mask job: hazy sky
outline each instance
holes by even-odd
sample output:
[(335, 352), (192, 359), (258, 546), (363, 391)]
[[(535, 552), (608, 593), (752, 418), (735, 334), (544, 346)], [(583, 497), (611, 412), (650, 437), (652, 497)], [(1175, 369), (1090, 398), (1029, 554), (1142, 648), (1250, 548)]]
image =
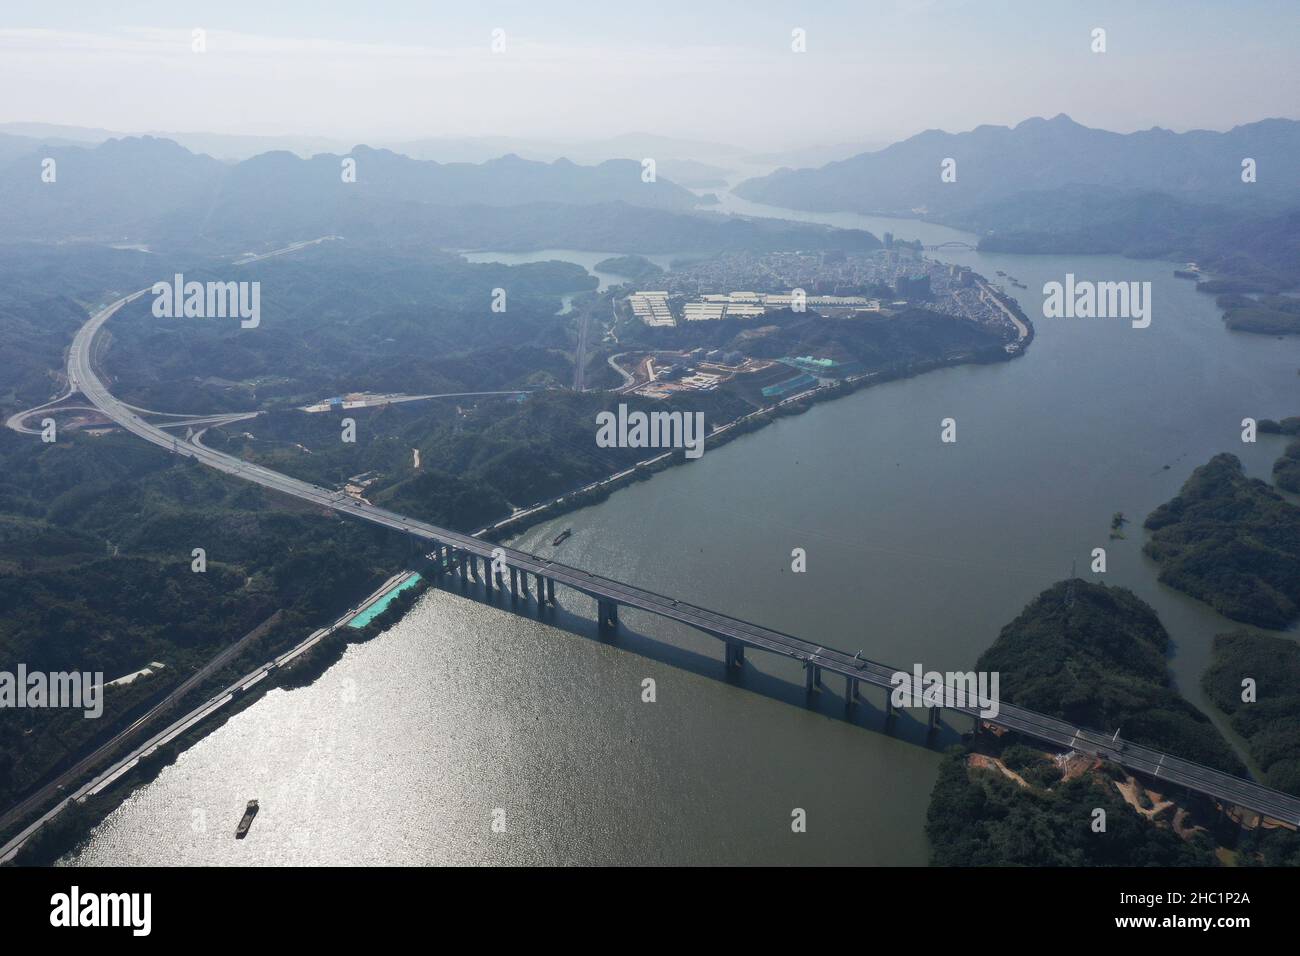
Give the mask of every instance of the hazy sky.
[[(961, 129), (1065, 112), (1084, 124), (1122, 131), (1151, 127), (1219, 129), (1265, 117), (1300, 115), (1300, 2), (1269, 2), (1094, 2), (930, 0), (777, 3), (646, 0), (492, 2), (308, 2), (304, 0), (229, 0), (208, 4), (166, 0), (84, 0), (51, 4), (5, 2), (0, 26), (0, 120), (59, 123), (115, 129), (311, 134), (350, 139), (501, 134), (519, 137), (592, 138), (634, 131), (719, 140), (740, 139), (756, 148), (896, 138), (927, 128)], [(1107, 53), (1090, 52), (1092, 28), (1107, 29)], [(191, 30), (207, 30), (207, 52), (191, 52)], [(806, 30), (807, 53), (791, 52), (791, 30)], [(505, 30), (505, 52), (491, 52), (492, 30)]]

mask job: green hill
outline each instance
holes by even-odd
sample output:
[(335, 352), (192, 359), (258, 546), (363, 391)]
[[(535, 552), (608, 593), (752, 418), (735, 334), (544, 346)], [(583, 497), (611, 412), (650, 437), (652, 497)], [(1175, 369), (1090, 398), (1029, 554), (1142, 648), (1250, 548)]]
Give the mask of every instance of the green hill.
[(1284, 628), (1300, 614), (1300, 508), (1290, 504), (1264, 482), (1247, 478), (1237, 457), (1223, 453), (1194, 471), (1177, 496), (1151, 513), (1144, 526), (1153, 533), (1144, 551), (1160, 565), (1160, 581), (1206, 602), (1230, 619), (1264, 627)]

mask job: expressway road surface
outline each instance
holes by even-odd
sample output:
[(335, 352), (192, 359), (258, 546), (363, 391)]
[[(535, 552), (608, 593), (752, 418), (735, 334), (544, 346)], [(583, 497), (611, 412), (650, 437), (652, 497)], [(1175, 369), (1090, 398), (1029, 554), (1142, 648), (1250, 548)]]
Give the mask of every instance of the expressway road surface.
[[(282, 613), (278, 612), (219, 653), (188, 677), (145, 713), (47, 784), (0, 815), (0, 830), (11, 825), (64, 790), (148, 724), (182, 699), (200, 683), (221, 669), (253, 641), (264, 635)], [(64, 807), (64, 801), (20, 834), (0, 852), (0, 862), (4, 862), (33, 831)], [(133, 758), (128, 757), (75, 793), (72, 798), (83, 796), (100, 780)], [(147, 743), (141, 748), (141, 752), (151, 745)], [(138, 760), (139, 751), (133, 756)]]
[[(723, 640), (794, 658), (825, 671), (889, 689), (897, 669), (861, 659), (780, 632), (469, 535), (432, 525), (227, 455), (201, 445), (180, 441), (143, 419), (109, 392), (91, 368), (92, 345), (101, 326), (124, 305), (148, 292), (142, 289), (113, 303), (95, 315), (78, 331), (68, 357), (68, 381), (98, 408), (125, 429), (162, 448), (278, 492), (411, 535), (432, 544), (437, 542), (486, 559), (499, 547), (508, 566), (547, 578), (594, 598), (636, 608), (692, 626)], [(1117, 740), (1059, 720), (1005, 704), (990, 722), (1057, 745), (1097, 753), (1131, 769), (1249, 808), (1294, 825), (1300, 825), (1300, 800), (1231, 775)], [(974, 708), (952, 708), (974, 715)]]
[[(0, 863), (9, 862), (35, 832), (65, 809), (68, 804), (97, 793), (154, 751), (226, 705), (240, 692), (247, 690), (272, 672), (309, 650), (327, 636), (351, 621), (355, 614), (381, 598), (407, 577), (399, 573), (391, 577), (356, 608), (351, 609), (328, 626), (318, 629), (297, 645), (246, 674), (114, 762), (55, 805), (0, 847)], [(9, 825), (39, 804), (61, 792), (88, 768), (116, 748), (158, 714), (187, 693), (198, 683), (229, 662), (237, 653), (262, 634), (272, 621), (268, 620), (225, 650), (148, 712), (44, 788), (0, 816), (0, 827)]]

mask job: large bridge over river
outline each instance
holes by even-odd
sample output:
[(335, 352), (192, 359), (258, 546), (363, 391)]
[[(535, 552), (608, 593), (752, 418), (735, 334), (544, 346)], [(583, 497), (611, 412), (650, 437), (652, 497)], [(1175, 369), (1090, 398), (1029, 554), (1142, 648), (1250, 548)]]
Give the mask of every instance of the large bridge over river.
[[(864, 684), (890, 690), (896, 669), (772, 629), (467, 534), (436, 526), (240, 460), (205, 446), (199, 440), (183, 441), (141, 418), (137, 411), (115, 398), (95, 374), (91, 361), (94, 339), (105, 322), (124, 305), (149, 291), (141, 290), (116, 301), (91, 317), (76, 335), (68, 359), (68, 384), (124, 429), (171, 452), (298, 499), (392, 529), (413, 538), (434, 556), (437, 565), (480, 580), (489, 593), (506, 590), (514, 601), (555, 603), (556, 584), (588, 596), (596, 602), (601, 630), (611, 635), (617, 628), (619, 608), (628, 607), (686, 624), (720, 640), (728, 670), (742, 667), (747, 650), (761, 651), (802, 661), (808, 694), (816, 693), (830, 674), (843, 680), (847, 705), (856, 701)], [(983, 720), (1048, 744), (1101, 756), (1136, 772), (1300, 827), (1300, 799), (1214, 769), (1003, 702), (995, 715)], [(978, 703), (946, 708), (966, 714), (981, 728)], [(930, 709), (931, 726), (939, 719), (939, 708)]]
[(926, 250), (932, 251), (945, 250), (962, 250), (977, 251), (978, 246), (959, 240), (950, 240), (941, 243), (922, 246)]

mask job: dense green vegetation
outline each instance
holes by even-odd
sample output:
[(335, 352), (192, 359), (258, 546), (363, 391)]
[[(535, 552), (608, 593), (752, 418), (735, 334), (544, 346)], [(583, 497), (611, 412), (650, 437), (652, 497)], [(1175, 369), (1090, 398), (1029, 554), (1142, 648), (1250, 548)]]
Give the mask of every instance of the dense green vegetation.
[[(1147, 822), (1119, 796), (1106, 774), (1089, 774), (1049, 789), (1025, 789), (995, 770), (969, 768), (965, 748), (954, 748), (944, 759), (930, 800), (926, 830), (932, 846), (931, 864), (943, 866), (1204, 866), (1214, 864), (1213, 844), (1202, 836), (1189, 843), (1170, 830)], [(1096, 833), (1091, 827), (1095, 808), (1106, 810), (1106, 832)]]
[[(459, 530), (470, 531), (508, 515), (513, 508), (531, 505), (608, 476), (656, 454), (655, 450), (596, 446), (596, 412), (615, 409), (621, 401), (633, 409), (703, 411), (707, 429), (751, 410), (749, 405), (727, 392), (700, 393), (659, 403), (601, 393), (576, 393), (559, 390), (531, 393), (522, 400), (507, 398), (461, 403), (449, 399), (363, 410), (312, 414), (295, 411), (276, 412), (206, 435), (205, 444), (322, 485), (341, 487), (346, 478), (368, 472), (376, 479), (364, 492), (375, 503)], [(342, 443), (340, 421), (346, 415), (357, 421), (356, 444)], [(413, 448), (420, 449), (421, 470), (414, 470)]]
[(974, 212), (964, 224), (980, 232), (993, 231), (979, 240), (981, 250), (1022, 254), (1120, 254), (1132, 257), (1196, 262), (1202, 270), (1219, 277), (1197, 283), (1198, 290), (1210, 293), (1274, 293), (1300, 285), (1300, 211), (1278, 215), (1260, 211), (1247, 213), (1233, 206), (1195, 204), (1161, 193), (1107, 192), (1078, 187), (1046, 192), (1025, 193)]
[(643, 256), (635, 255), (626, 255), (604, 259), (594, 266), (596, 271), (609, 273), (633, 280), (641, 280), (660, 275), (664, 272), (662, 268)]
[[(1300, 210), (1277, 214), (1244, 211), (1232, 206), (1194, 204), (1160, 193), (1098, 195), (1095, 190), (1079, 189), (1042, 193), (1026, 193), (989, 208), (967, 225), (994, 232), (980, 239), (980, 250), (1026, 254), (1120, 254), (1133, 257), (1197, 262), (1201, 270), (1217, 277), (1197, 282), (1197, 290), (1217, 295), (1226, 325), (1233, 330), (1261, 334), (1292, 334), (1300, 332), (1300, 300), (1277, 294), (1300, 286)], [(1014, 226), (1020, 214), (1035, 225), (1019, 229)]]
[[(147, 296), (115, 316), (109, 328), (113, 341), (102, 362), (120, 398), (142, 407), (194, 413), (267, 408), (260, 417), (206, 433), (205, 444), (320, 484), (341, 488), (348, 477), (366, 474), (368, 499), (440, 524), (468, 531), (649, 458), (645, 449), (600, 449), (594, 444), (595, 413), (619, 404), (613, 395), (571, 393), (558, 387), (571, 381), (577, 326), (573, 315), (558, 315), (560, 292), (587, 289), (595, 280), (573, 264), (549, 262), (509, 267), (492, 263), (472, 264), (457, 256), (333, 243), (241, 268), (238, 276), (262, 283), (262, 324), (242, 330), (236, 321), (155, 318)], [(815, 315), (780, 314), (761, 324), (731, 320), (658, 334), (635, 321), (620, 322), (618, 348), (723, 345), (770, 358), (816, 351), (891, 377), (954, 361), (1005, 359), (1001, 338), (974, 325), (920, 309), (881, 319), (828, 319)], [(632, 398), (632, 407), (702, 412), (710, 429), (769, 402), (748, 378), (715, 391), (685, 394), (656, 405)], [(356, 391), (454, 396), (368, 409), (305, 414), (296, 407)], [(588, 345), (588, 365), (614, 375), (602, 359), (601, 346)], [(224, 273), (208, 264), (188, 271), (185, 278), (200, 281)], [(340, 441), (343, 417), (357, 421), (357, 443)], [(460, 396), (456, 393), (524, 389), (523, 396)], [(576, 304), (607, 316), (609, 304), (592, 297)], [(495, 288), (506, 289), (506, 312), (491, 311)], [(413, 469), (414, 449), (420, 452), (421, 470)]]
[(1128, 590), (1074, 580), (1072, 601), (1067, 600), (1070, 583), (1059, 582), (1032, 601), (979, 659), (977, 669), (1000, 672), (1004, 700), (1105, 732), (1121, 731), (1123, 738), (1231, 772), (1241, 772), (1242, 766), (1205, 717), (1172, 688), (1164, 661), (1170, 638), (1153, 609)]
[(1273, 466), (1273, 479), (1277, 487), (1293, 493), (1300, 494), (1300, 439), (1290, 443)]
[[(562, 293), (593, 289), (597, 281), (574, 263), (548, 262), (512, 266), (467, 263), (462, 257), (435, 253), (389, 255), (340, 243), (234, 269), (194, 268), (185, 274), (186, 281), (234, 278), (261, 283), (261, 323), (255, 328), (241, 329), (237, 321), (218, 319), (159, 319), (152, 314), (150, 295), (123, 309), (108, 326), (114, 339), (103, 369), (116, 380), (118, 397), (144, 407), (172, 411), (207, 412), (306, 403), (353, 391), (433, 393), (507, 389), (567, 382), (571, 378), (570, 318), (556, 315)], [(495, 289), (504, 290), (504, 311), (493, 311)]]
[[(1274, 484), (1282, 490), (1300, 494), (1300, 438), (1289, 444), (1272, 468)], [(1300, 436), (1300, 416), (1292, 416), (1279, 422), (1268, 419), (1261, 419), (1258, 423), (1258, 433), (1279, 434), (1291, 436)]]
[[(1300, 646), (1292, 639), (1240, 631), (1215, 637), (1210, 665), (1202, 678), (1203, 687), (1216, 706), (1229, 715), (1233, 729), (1247, 742), (1252, 757), (1261, 768), (1267, 785), (1300, 796), (1300, 726), (1295, 718), (1300, 711)], [(1254, 701), (1243, 701), (1243, 680), (1250, 678), (1254, 683)]]
[[(1125, 738), (1235, 773), (1244, 769), (1210, 722), (1171, 687), (1164, 661), (1169, 638), (1153, 610), (1129, 591), (1076, 580), (1054, 585), (1031, 602), (979, 659), (977, 669), (1000, 672), (1003, 700), (1098, 729), (1121, 729)], [(1038, 744), (1010, 735), (983, 745), (1000, 751), (1000, 759), (1030, 785), (1026, 788), (991, 767), (971, 766), (969, 748), (955, 748), (945, 759), (931, 798), (927, 827), (935, 865), (1130, 866), (1213, 865), (1214, 842), (1204, 834), (1185, 841), (1172, 830), (1146, 820), (1121, 798), (1113, 783), (1125, 775), (1110, 764), (1062, 782), (1061, 768), (1043, 756)], [(1091, 830), (1094, 807), (1106, 809), (1106, 833)]]
[(1283, 419), (1279, 422), (1271, 419), (1259, 419), (1257, 426), (1258, 432), (1269, 434), (1300, 435), (1300, 416), (1294, 416)]
[(60, 387), (57, 371), (61, 366), (63, 350), (86, 318), (86, 313), (77, 303), (66, 298), (51, 298), (16, 302), (0, 300), (0, 341), (25, 343), (24, 347), (5, 350), (4, 360), (8, 367), (0, 378), (0, 409), (18, 410), (37, 406), (54, 396)]
[(1175, 498), (1154, 510), (1144, 525), (1152, 533), (1144, 551), (1160, 565), (1160, 581), (1205, 601), (1230, 619), (1265, 627), (1284, 628), (1300, 614), (1300, 508), (1290, 504), (1264, 482), (1247, 478), (1237, 457), (1223, 453), (1194, 471)]
[(1216, 303), (1225, 310), (1224, 320), (1229, 327), (1235, 330), (1267, 334), (1289, 334), (1300, 333), (1300, 299), (1279, 295), (1265, 295), (1255, 298), (1237, 293), (1218, 296)]
[(919, 308), (911, 308), (897, 314), (868, 318), (828, 318), (812, 313), (796, 313), (790, 310), (768, 313), (761, 320), (730, 318), (705, 322), (688, 322), (672, 328), (651, 328), (638, 321), (621, 321), (617, 330), (624, 348), (634, 346), (647, 349), (692, 349), (697, 347), (735, 349), (757, 358), (772, 359), (811, 353), (845, 362), (860, 362), (860, 370), (903, 369), (912, 364), (953, 359), (993, 361), (1006, 359), (1002, 337), (978, 325)]
[(1284, 829), (1266, 829), (1260, 828), (1246, 834), (1238, 846), (1238, 865), (1278, 867), (1284, 866), (1295, 867), (1300, 866), (1300, 833)]
[[(457, 256), (390, 254), (333, 244), (241, 268), (236, 275), (262, 284), (262, 320), (258, 328), (242, 329), (234, 320), (156, 319), (147, 296), (123, 309), (111, 322), (112, 345), (103, 362), (119, 397), (141, 407), (198, 413), (298, 406), (353, 392), (436, 394), (565, 386), (572, 381), (578, 327), (574, 314), (558, 315), (561, 293), (588, 289), (595, 280), (573, 264), (552, 262), (515, 266), (468, 263)], [(977, 325), (919, 309), (879, 318), (829, 319), (815, 314), (777, 313), (759, 321), (733, 319), (655, 330), (625, 316), (619, 322), (617, 347), (588, 341), (587, 364), (594, 377), (616, 375), (602, 359), (610, 350), (721, 347), (766, 359), (815, 352), (864, 369), (904, 373), (943, 362), (1004, 360), (1001, 337)], [(597, 324), (610, 314), (609, 303), (592, 297), (574, 302), (578, 309), (594, 309)], [(506, 312), (492, 312), (493, 289), (506, 290)], [(220, 273), (200, 267), (185, 274), (200, 282)], [(741, 388), (737, 391), (752, 405), (761, 401)]]
[(154, 258), (142, 252), (74, 244), (51, 246), (0, 243), (0, 386), (0, 415), (41, 404), (60, 390), (65, 348), (87, 316), (87, 307), (109, 298), (104, 293), (108, 289), (133, 290), (155, 280)]
[[(378, 529), (299, 507), (261, 489), (169, 455), (128, 435), (93, 437), (68, 433), (52, 444), (0, 430), (0, 632), (0, 669), (102, 671), (109, 681), (158, 660), (167, 666), (161, 673), (106, 694), (103, 718), (86, 721), (78, 710), (16, 710), (0, 723), (0, 805), (6, 805), (190, 675), (193, 671), (281, 608), (287, 611), (269, 642), (290, 643), (342, 609), (409, 558), (408, 546)], [(206, 550), (207, 572), (191, 571), (192, 549)]]
[[(644, 449), (600, 449), (595, 444), (595, 412), (618, 404), (615, 396), (546, 388), (572, 378), (573, 317), (557, 316), (561, 293), (588, 290), (595, 281), (574, 265), (554, 262), (510, 267), (417, 250), (334, 244), (239, 268), (197, 257), (163, 267), (159, 257), (138, 251), (19, 246), (0, 248), (0, 344), (18, 359), (0, 369), (0, 400), (6, 413), (57, 395), (66, 346), (90, 309), (180, 270), (191, 280), (238, 278), (262, 283), (262, 323), (244, 330), (233, 320), (157, 319), (146, 297), (116, 315), (104, 334), (100, 363), (117, 394), (140, 407), (190, 412), (267, 408), (265, 415), (204, 436), (217, 447), (330, 486), (368, 472), (367, 497), (403, 511), (467, 531), (647, 458)], [(260, 659), (302, 637), (411, 558), (409, 544), (371, 526), (347, 521), (167, 454), (125, 434), (94, 436), (65, 427), (53, 445), (5, 430), (0, 436), (0, 669), (103, 671), (109, 681), (158, 660), (165, 669), (107, 694), (104, 718), (90, 722), (69, 711), (26, 710), (0, 728), (0, 805), (11, 804), (154, 704), (223, 649), (280, 610), (279, 623), (245, 652)], [(525, 388), (526, 396), (447, 398), (347, 412), (358, 421), (357, 444), (340, 441), (340, 413), (306, 414), (293, 406), (356, 390), (428, 394)], [(754, 406), (737, 395), (719, 390), (667, 405), (704, 413), (709, 426), (734, 419)], [(240, 657), (195, 694), (239, 674)], [(195, 547), (206, 549), (206, 573), (190, 570)], [(506, 312), (491, 311), (493, 289), (506, 289)], [(82, 298), (48, 296), (50, 286), (75, 290)], [(411, 467), (416, 447), (424, 467)]]

